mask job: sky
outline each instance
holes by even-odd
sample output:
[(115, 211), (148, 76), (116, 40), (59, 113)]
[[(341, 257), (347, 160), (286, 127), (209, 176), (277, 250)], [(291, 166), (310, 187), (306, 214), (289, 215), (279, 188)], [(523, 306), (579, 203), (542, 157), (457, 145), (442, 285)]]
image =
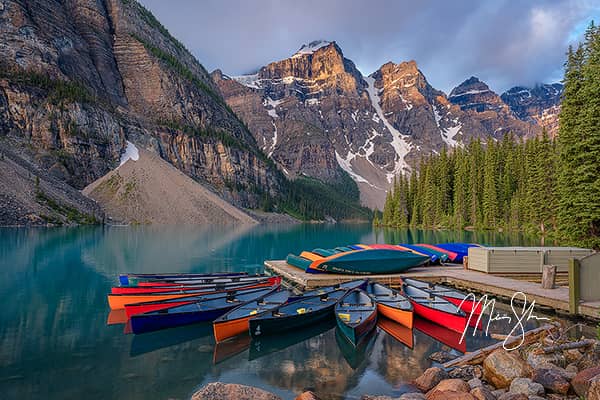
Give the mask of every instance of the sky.
[(270, 62), (289, 57), (305, 43), (319, 39), (336, 41), (346, 57), (352, 60), (364, 75), (370, 74), (389, 61), (396, 63), (414, 59), (432, 86), (447, 92), (471, 76), (477, 76), (498, 93), (518, 85), (526, 86), (561, 81), (566, 48), (581, 41), (583, 32), (591, 20), (600, 21), (600, 0), (468, 0), (437, 1), (421, 0), (294, 0), (140, 0), (198, 59), (209, 71), (218, 68), (230, 76), (251, 73)]

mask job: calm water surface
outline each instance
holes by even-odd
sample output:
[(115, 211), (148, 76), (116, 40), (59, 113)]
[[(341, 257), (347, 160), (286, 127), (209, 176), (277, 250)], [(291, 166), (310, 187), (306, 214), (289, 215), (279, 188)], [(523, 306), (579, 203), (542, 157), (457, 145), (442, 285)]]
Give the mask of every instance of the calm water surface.
[[(235, 382), (262, 387), (290, 400), (304, 388), (314, 388), (324, 399), (359, 398), (363, 393), (400, 395), (403, 384), (431, 365), (428, 355), (436, 351), (464, 351), (453, 334), (426, 325), (409, 333), (396, 326), (377, 329), (359, 349), (351, 349), (338, 335), (333, 323), (270, 339), (252, 342), (246, 337), (218, 346), (213, 342), (211, 325), (197, 325), (136, 336), (123, 334), (123, 325), (107, 325), (108, 309), (106, 297), (119, 272), (199, 271), (234, 271), (261, 272), (263, 259), (282, 259), (289, 253), (317, 247), (330, 247), (355, 243), (472, 241), (492, 245), (536, 245), (538, 240), (499, 234), (444, 231), (375, 231), (368, 225), (297, 225), (293, 226), (266, 226), (228, 230), (206, 230), (176, 227), (93, 227), (34, 229), (0, 228), (0, 299), (4, 300), (0, 318), (0, 396), (4, 399), (60, 399), (83, 398), (87, 400), (117, 398), (136, 399), (186, 399), (198, 388), (211, 381)], [(467, 340), (468, 351), (491, 341), (479, 334)]]

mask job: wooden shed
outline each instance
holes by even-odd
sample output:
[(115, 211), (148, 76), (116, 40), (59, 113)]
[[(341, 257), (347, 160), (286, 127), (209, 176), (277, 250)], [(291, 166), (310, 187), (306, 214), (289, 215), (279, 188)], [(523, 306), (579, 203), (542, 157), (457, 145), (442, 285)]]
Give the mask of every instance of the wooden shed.
[(581, 258), (593, 253), (593, 251), (589, 249), (570, 247), (471, 247), (468, 252), (468, 269), (489, 273), (541, 273), (543, 265), (557, 265), (557, 272), (568, 272), (568, 260), (571, 258)]

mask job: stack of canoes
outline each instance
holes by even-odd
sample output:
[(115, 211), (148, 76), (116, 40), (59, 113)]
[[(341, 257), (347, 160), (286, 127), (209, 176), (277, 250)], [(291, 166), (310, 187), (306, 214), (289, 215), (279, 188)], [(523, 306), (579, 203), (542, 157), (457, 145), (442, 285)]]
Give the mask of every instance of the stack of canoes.
[(468, 248), (478, 246), (477, 244), (459, 243), (446, 243), (435, 245), (421, 243), (419, 244), (400, 244), (396, 245), (384, 244), (372, 244), (368, 245), (360, 244), (344, 246), (328, 249), (317, 248), (310, 251), (304, 251), (299, 255), (289, 254), (286, 260), (288, 264), (304, 270), (309, 273), (359, 274), (363, 275), (374, 274), (389, 274), (402, 272), (414, 267), (427, 263), (436, 264), (443, 264), (447, 262), (462, 263), (464, 258), (468, 253)]
[(218, 273), (216, 274), (154, 274), (150, 275), (132, 274), (123, 274), (119, 276), (120, 286), (112, 288), (107, 299), (113, 314), (118, 312), (123, 319), (119, 322), (127, 323), (130, 332), (139, 333), (205, 321), (211, 321), (236, 307), (254, 302), (266, 302), (274, 297), (287, 299), (287, 292), (280, 292), (281, 276), (250, 275), (243, 273)]
[(304, 251), (299, 255), (290, 254), (287, 258), (287, 263), (302, 269), (309, 273), (359, 274), (358, 275), (399, 273), (411, 268), (422, 265), (430, 261), (429, 256), (412, 251), (407, 251), (395, 245), (362, 245), (358, 244), (330, 249), (314, 249), (310, 251)]

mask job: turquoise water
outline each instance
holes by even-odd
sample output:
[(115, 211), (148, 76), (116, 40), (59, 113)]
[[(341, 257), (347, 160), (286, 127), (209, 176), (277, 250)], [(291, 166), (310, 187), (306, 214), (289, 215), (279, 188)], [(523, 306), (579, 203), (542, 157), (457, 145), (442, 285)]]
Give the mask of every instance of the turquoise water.
[[(323, 398), (356, 398), (363, 393), (397, 395), (402, 392), (402, 385), (431, 364), (427, 357), (432, 352), (451, 348), (416, 329), (412, 335), (412, 349), (379, 328), (359, 350), (348, 349), (337, 337), (334, 325), (326, 325), (270, 340), (251, 342), (247, 337), (215, 347), (210, 325), (199, 325), (136, 336), (123, 334), (123, 325), (107, 325), (108, 309), (106, 297), (119, 272), (200, 271), (233, 271), (261, 272), (263, 259), (282, 259), (289, 253), (317, 247), (331, 247), (353, 243), (473, 241), (493, 245), (540, 244), (534, 239), (490, 233), (411, 231), (375, 231), (369, 225), (297, 225), (293, 226), (266, 226), (229, 230), (207, 230), (177, 227), (92, 227), (33, 229), (0, 228), (0, 299), (4, 300), (0, 318), (0, 392), (3, 399), (54, 399), (85, 398), (89, 400), (115, 398), (140, 399), (185, 399), (205, 383), (218, 380), (259, 386), (290, 400), (304, 388), (315, 388)], [(490, 342), (479, 334), (466, 342), (469, 350)]]

